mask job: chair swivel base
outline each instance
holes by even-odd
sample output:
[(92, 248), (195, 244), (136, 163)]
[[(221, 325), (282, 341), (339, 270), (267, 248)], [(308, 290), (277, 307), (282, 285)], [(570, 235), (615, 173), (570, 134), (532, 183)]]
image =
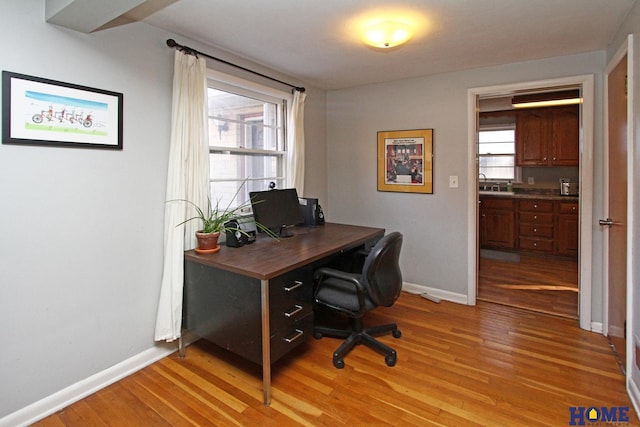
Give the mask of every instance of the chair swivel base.
[(376, 336), (391, 333), (394, 338), (399, 338), (401, 333), (396, 324), (390, 324), (363, 329), (357, 327), (359, 322), (356, 321), (356, 327), (350, 330), (337, 329), (319, 326), (314, 327), (314, 338), (319, 339), (326, 335), (328, 336), (346, 339), (333, 354), (333, 363), (336, 368), (340, 369), (344, 367), (344, 357), (357, 345), (363, 344), (385, 355), (385, 362), (387, 366), (392, 367), (396, 364), (397, 354), (394, 349), (382, 343), (374, 338)]

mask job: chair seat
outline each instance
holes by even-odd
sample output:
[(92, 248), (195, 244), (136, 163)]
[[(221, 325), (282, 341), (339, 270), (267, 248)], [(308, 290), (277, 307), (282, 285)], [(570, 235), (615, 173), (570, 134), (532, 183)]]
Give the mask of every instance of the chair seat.
[[(340, 311), (352, 313), (356, 313), (361, 312), (357, 294), (354, 291), (354, 284), (337, 278), (326, 278), (316, 293), (316, 302), (329, 306)], [(376, 307), (372, 300), (366, 295), (364, 297), (365, 307), (365, 311), (369, 311)]]

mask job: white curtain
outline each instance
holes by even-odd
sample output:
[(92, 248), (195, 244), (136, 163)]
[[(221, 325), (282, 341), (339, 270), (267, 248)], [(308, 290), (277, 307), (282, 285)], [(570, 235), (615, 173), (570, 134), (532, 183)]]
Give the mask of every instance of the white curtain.
[(295, 89), (287, 126), (287, 151), (288, 155), (287, 168), (287, 186), (296, 188), (300, 197), (304, 197), (304, 160), (305, 150), (304, 127), (304, 101), (306, 97), (305, 93)]
[(180, 337), (181, 331), (183, 291), (183, 252), (196, 246), (195, 232), (202, 226), (199, 220), (190, 221), (181, 226), (176, 226), (183, 221), (194, 216), (195, 212), (192, 206), (180, 200), (188, 200), (205, 209), (210, 197), (206, 61), (202, 58), (176, 51), (174, 61), (172, 123), (167, 182), (164, 227), (164, 266), (156, 321), (155, 340), (163, 340), (172, 341)]

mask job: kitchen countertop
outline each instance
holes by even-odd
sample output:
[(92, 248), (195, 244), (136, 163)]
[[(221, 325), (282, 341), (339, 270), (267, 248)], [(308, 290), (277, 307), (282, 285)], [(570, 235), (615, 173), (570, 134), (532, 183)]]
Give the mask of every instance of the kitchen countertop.
[(553, 200), (573, 202), (579, 202), (579, 197), (575, 195), (573, 196), (563, 196), (558, 194), (546, 193), (519, 192), (493, 191), (480, 191), (479, 193), (480, 197), (500, 197), (505, 198), (505, 197), (517, 199), (528, 199), (549, 200)]

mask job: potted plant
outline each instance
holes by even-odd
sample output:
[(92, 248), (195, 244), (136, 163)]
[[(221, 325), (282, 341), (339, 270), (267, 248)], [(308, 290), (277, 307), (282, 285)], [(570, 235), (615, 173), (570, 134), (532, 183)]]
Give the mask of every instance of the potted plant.
[[(195, 250), (200, 253), (216, 253), (219, 249), (218, 240), (221, 233), (232, 232), (238, 232), (248, 236), (247, 232), (241, 229), (238, 225), (242, 216), (242, 211), (251, 205), (250, 201), (233, 208), (231, 206), (246, 181), (246, 179), (238, 189), (229, 203), (225, 208), (221, 208), (218, 200), (213, 208), (210, 199), (209, 199), (206, 207), (201, 207), (191, 201), (182, 199), (177, 201), (181, 201), (192, 205), (196, 211), (196, 215), (176, 225), (179, 226), (193, 220), (200, 220), (202, 224), (202, 228), (196, 232), (196, 237), (198, 241), (198, 246)], [(256, 227), (264, 231), (272, 238), (279, 239), (273, 232), (256, 221), (254, 221)]]

